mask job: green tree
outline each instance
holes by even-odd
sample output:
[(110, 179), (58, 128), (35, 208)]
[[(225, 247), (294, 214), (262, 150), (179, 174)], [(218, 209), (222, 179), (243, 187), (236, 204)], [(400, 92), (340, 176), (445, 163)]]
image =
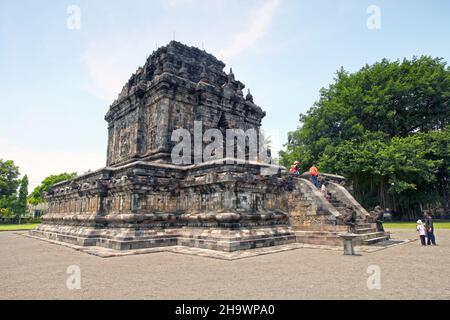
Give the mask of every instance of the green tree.
[(0, 159), (0, 196), (9, 196), (15, 193), (19, 184), (19, 169), (12, 160), (2, 161), (4, 160)]
[(12, 212), (9, 208), (0, 207), (0, 217), (5, 218), (11, 218), (13, 217)]
[(27, 211), (27, 207), (28, 187), (29, 181), (27, 175), (25, 175), (21, 180), (20, 182), (18, 194), (17, 213), (19, 216), (23, 216)]
[(18, 201), (15, 193), (11, 195), (6, 195), (0, 196), (0, 213), (1, 211), (3, 217), (8, 218), (12, 217), (15, 215), (17, 208)]
[(450, 70), (442, 59), (423, 57), (391, 62), (385, 59), (371, 66), (367, 65), (357, 72), (351, 74), (342, 69), (338, 71), (334, 83), (320, 92), (320, 100), (304, 115), (300, 115), (300, 126), (296, 131), (289, 133), (285, 151), (280, 152), (280, 163), (287, 166), (295, 160), (300, 160), (304, 170), (313, 162), (317, 162), (321, 170), (344, 175), (352, 181), (357, 198), (367, 207), (381, 204), (405, 213), (416, 212), (424, 207), (440, 204), (448, 210), (449, 170), (448, 150), (450, 115)]
[(16, 193), (19, 183), (19, 169), (12, 160), (5, 160), (0, 159), (0, 210), (2, 217), (9, 218), (13, 216), (16, 212), (18, 203)]
[(60, 173), (62, 174), (55, 175), (51, 175), (45, 178), (40, 185), (36, 187), (30, 195), (28, 201), (29, 199), (29, 203), (34, 205), (45, 202), (45, 193), (49, 188), (50, 187), (55, 184), (66, 180), (69, 180), (77, 176), (77, 173)]

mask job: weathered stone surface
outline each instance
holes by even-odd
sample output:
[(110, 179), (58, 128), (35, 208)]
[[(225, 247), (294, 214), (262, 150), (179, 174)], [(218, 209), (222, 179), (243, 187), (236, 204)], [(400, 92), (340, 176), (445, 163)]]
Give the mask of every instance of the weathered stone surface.
[[(48, 212), (44, 217), (44, 223), (30, 233), (36, 236), (83, 246), (98, 246), (121, 250), (128, 250), (179, 245), (230, 252), (240, 250), (291, 243), (299, 239), (293, 230), (335, 230), (344, 227), (339, 210), (325, 199), (307, 179), (292, 178), (283, 167), (264, 164), (248, 155), (244, 163), (226, 158), (204, 162), (191, 154), (192, 164), (173, 165), (170, 156), (175, 143), (171, 139), (174, 129), (185, 128), (194, 136), (194, 121), (202, 121), (202, 132), (216, 128), (225, 133), (227, 129), (253, 129), (258, 132), (265, 113), (256, 105), (249, 91), (245, 99), (242, 92), (244, 85), (236, 80), (232, 70), (227, 74), (223, 72), (224, 64), (208, 53), (176, 42), (172, 42), (153, 53), (144, 65), (132, 76), (110, 108), (105, 118), (108, 123), (107, 167), (55, 185), (47, 192)], [(341, 185), (343, 177), (326, 175), (322, 177), (337, 185), (333, 190), (336, 199), (344, 201), (357, 211), (362, 222), (366, 217), (359, 205)], [(272, 175), (262, 175), (263, 169), (271, 168)], [(202, 139), (200, 143), (203, 147), (208, 143)]]
[[(224, 251), (230, 251), (295, 242), (295, 236), (289, 225), (287, 192), (288, 184), (283, 173), (285, 168), (275, 167), (275, 176), (262, 176), (261, 171), (265, 165), (248, 158), (246, 163), (229, 162), (224, 159), (208, 162), (192, 157), (192, 165), (172, 165), (170, 155), (175, 144), (171, 139), (172, 131), (179, 128), (187, 129), (194, 137), (194, 121), (202, 121), (202, 133), (211, 128), (218, 129), (225, 133), (226, 129), (254, 129), (258, 132), (265, 113), (255, 104), (250, 93), (244, 98), (242, 91), (244, 85), (236, 79), (232, 71), (227, 75), (223, 70), (224, 64), (208, 53), (172, 41), (168, 46), (159, 49), (150, 56), (145, 64), (130, 78), (117, 99), (111, 106), (105, 118), (108, 123), (108, 140), (107, 167), (53, 186), (47, 196), (49, 207), (42, 226), (31, 233), (39, 236), (81, 245), (96, 245), (122, 250), (174, 245), (178, 244)], [(203, 148), (208, 141), (201, 141)]]
[(155, 160), (170, 161), (169, 156), (174, 144), (170, 139), (172, 130), (180, 128), (188, 129), (193, 135), (194, 121), (203, 121), (203, 132), (211, 128), (223, 130), (230, 128), (253, 129), (258, 130), (265, 115), (261, 108), (253, 103), (251, 94), (244, 98), (241, 90), (246, 86), (242, 83), (236, 80), (232, 71), (227, 75), (223, 70), (225, 64), (204, 51), (172, 41), (168, 46), (160, 48), (151, 55), (143, 67), (139, 68), (126, 84), (118, 98), (111, 106), (105, 118), (108, 123), (108, 147), (107, 166), (113, 166), (137, 160)]

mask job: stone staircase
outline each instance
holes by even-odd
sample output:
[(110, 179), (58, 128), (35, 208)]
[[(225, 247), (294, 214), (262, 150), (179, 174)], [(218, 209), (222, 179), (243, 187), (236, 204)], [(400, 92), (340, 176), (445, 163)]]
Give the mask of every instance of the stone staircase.
[[(360, 244), (366, 245), (375, 244), (375, 243), (387, 240), (391, 237), (387, 232), (377, 232), (376, 224), (372, 223), (367, 223), (365, 218), (357, 215), (355, 232), (358, 236), (355, 241)], [(330, 202), (341, 214), (347, 206), (342, 202), (336, 198), (337, 197), (332, 196)]]
[[(343, 246), (343, 240), (339, 236), (339, 234), (348, 232), (348, 228), (345, 226), (330, 226), (329, 230), (295, 230), (296, 242), (319, 245)], [(383, 232), (377, 232), (375, 224), (367, 223), (362, 223), (356, 225), (356, 232), (357, 236), (354, 241), (355, 245), (370, 245), (389, 240), (390, 236), (389, 233)]]
[(369, 245), (373, 244), (387, 240), (389, 240), (390, 236), (390, 234), (386, 232), (377, 232), (376, 228), (376, 224), (368, 223), (361, 223), (356, 225), (356, 234), (358, 234), (358, 237), (356, 239), (356, 243), (362, 245)]
[[(347, 205), (343, 203), (343, 202), (339, 200), (334, 196), (332, 194), (332, 196), (330, 200), (331, 205), (340, 213), (343, 214), (344, 212), (347, 207)], [(358, 225), (365, 224), (365, 218), (360, 215), (357, 214), (356, 224)]]
[[(343, 197), (342, 192), (339, 194), (339, 188), (334, 188), (329, 204), (333, 209), (326, 208), (323, 203), (317, 204), (318, 198), (313, 199), (317, 205), (316, 211), (317, 218), (328, 214), (332, 211), (344, 214), (346, 210), (350, 209), (356, 211), (357, 216), (356, 221), (355, 232), (358, 236), (354, 240), (355, 245), (369, 245), (388, 240), (391, 236), (386, 232), (377, 232), (376, 224), (368, 222), (368, 213), (363, 209), (359, 209), (360, 205), (355, 206), (353, 203), (357, 201), (350, 195), (346, 195), (347, 198)], [(296, 224), (294, 228), (297, 242), (301, 243), (319, 245), (343, 246), (343, 241), (339, 236), (339, 234), (348, 232), (348, 226), (332, 221), (323, 220), (325, 223)], [(303, 184), (303, 193), (310, 194), (311, 192), (307, 185)], [(347, 199), (350, 197), (353, 202), (351, 206)], [(345, 199), (349, 204), (344, 203), (341, 199)]]

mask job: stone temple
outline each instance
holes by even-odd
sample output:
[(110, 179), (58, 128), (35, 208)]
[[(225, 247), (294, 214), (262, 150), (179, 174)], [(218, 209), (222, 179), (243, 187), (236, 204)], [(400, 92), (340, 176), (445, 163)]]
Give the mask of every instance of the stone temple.
[[(174, 41), (156, 50), (128, 81), (104, 118), (108, 123), (107, 167), (54, 185), (47, 193), (48, 211), (39, 227), (31, 231), (32, 236), (83, 246), (96, 246), (119, 250), (130, 250), (168, 246), (185, 246), (230, 252), (239, 250), (301, 242), (315, 244), (342, 244), (338, 234), (347, 230), (344, 217), (347, 212), (357, 213), (357, 244), (368, 244), (387, 239), (390, 235), (376, 231), (369, 214), (356, 201), (345, 187), (345, 179), (339, 176), (322, 174), (321, 179), (327, 181), (333, 199), (328, 202), (306, 177), (294, 178), (282, 167), (261, 161), (259, 157), (251, 157), (246, 146), (244, 162), (229, 156), (206, 161), (192, 149), (188, 163), (174, 164), (171, 155), (177, 142), (172, 139), (173, 131), (182, 128), (193, 134), (193, 140), (203, 148), (210, 142), (201, 137), (199, 141), (194, 135), (195, 123), (202, 122), (201, 130), (218, 129), (223, 133), (228, 129), (253, 129), (258, 133), (265, 113), (254, 101), (250, 92), (244, 97), (244, 84), (237, 80), (232, 72), (224, 73), (225, 64), (204, 51)], [(239, 151), (235, 147), (233, 155)], [(268, 168), (271, 174), (264, 173)]]

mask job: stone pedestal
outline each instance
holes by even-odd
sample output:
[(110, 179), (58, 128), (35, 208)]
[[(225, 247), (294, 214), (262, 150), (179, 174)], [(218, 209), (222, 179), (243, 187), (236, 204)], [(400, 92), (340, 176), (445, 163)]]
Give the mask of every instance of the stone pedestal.
[[(119, 250), (130, 250), (178, 245), (229, 252), (292, 243), (299, 239), (290, 225), (315, 226), (319, 231), (320, 243), (330, 240), (340, 245), (340, 239), (335, 240), (343, 225), (342, 213), (324, 198), (317, 188), (307, 180), (294, 178), (282, 167), (270, 164), (260, 136), (260, 126), (265, 113), (254, 101), (250, 93), (243, 97), (244, 84), (236, 79), (231, 70), (228, 74), (223, 71), (225, 64), (204, 51), (174, 41), (156, 50), (127, 82), (105, 116), (108, 126), (107, 167), (52, 185), (46, 192), (48, 208), (42, 224), (30, 233), (38, 237), (85, 246), (96, 246)], [(358, 217), (364, 219), (367, 214), (346, 190), (336, 185), (334, 196), (345, 209), (349, 206), (358, 211)], [(344, 177), (325, 175), (330, 182), (342, 183)], [(336, 229), (330, 237), (322, 232), (331, 226)], [(346, 244), (348, 254), (354, 254), (350, 239)], [(220, 137), (209, 136), (211, 129)], [(219, 143), (221, 135), (223, 144)]]
[[(127, 250), (178, 245), (230, 252), (245, 249), (285, 244), (295, 242), (295, 234), (289, 225), (288, 204), (289, 179), (284, 168), (263, 163), (260, 155), (259, 131), (265, 112), (255, 104), (251, 95), (243, 96), (244, 84), (237, 80), (231, 70), (228, 74), (223, 71), (225, 64), (204, 51), (174, 41), (156, 50), (127, 82), (105, 116), (108, 126), (107, 167), (54, 185), (47, 192), (48, 209), (41, 225), (30, 233), (36, 236), (86, 246), (97, 246), (120, 250)], [(206, 134), (211, 128), (223, 135), (224, 145), (212, 146)], [(230, 132), (237, 137), (228, 146), (227, 136)], [(183, 133), (182, 145), (177, 135)], [(193, 141), (194, 150), (189, 147)]]
[(355, 255), (354, 249), (354, 245), (353, 240), (359, 235), (351, 233), (350, 233), (347, 233), (343, 234), (339, 234), (339, 235), (344, 241), (344, 255)]
[(96, 246), (119, 250), (129, 250), (178, 245), (229, 252), (248, 249), (286, 244), (295, 242), (295, 234), (289, 224), (287, 192), (289, 188), (288, 180), (285, 175), (264, 177), (260, 173), (266, 166), (256, 162), (241, 164), (226, 164), (226, 160), (181, 167), (151, 162), (136, 162), (121, 167), (107, 168), (54, 185), (47, 196), (49, 203), (49, 211), (43, 218), (43, 223), (30, 233), (34, 236), (84, 246)]

